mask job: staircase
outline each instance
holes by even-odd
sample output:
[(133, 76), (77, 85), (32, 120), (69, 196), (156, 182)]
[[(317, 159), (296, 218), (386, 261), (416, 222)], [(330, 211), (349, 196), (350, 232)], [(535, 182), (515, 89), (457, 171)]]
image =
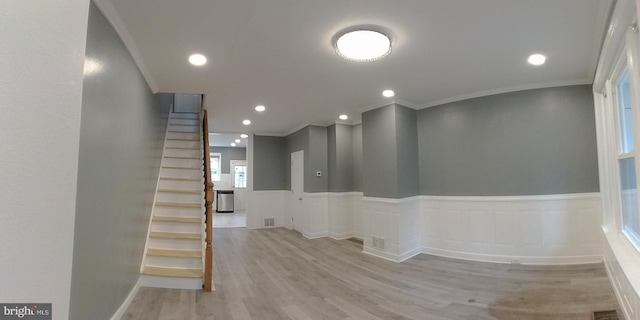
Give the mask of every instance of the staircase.
[(199, 114), (181, 113), (172, 113), (170, 116), (163, 154), (159, 179), (143, 263), (141, 286), (186, 289), (202, 289), (204, 269), (203, 252), (204, 230), (204, 191), (202, 137)]

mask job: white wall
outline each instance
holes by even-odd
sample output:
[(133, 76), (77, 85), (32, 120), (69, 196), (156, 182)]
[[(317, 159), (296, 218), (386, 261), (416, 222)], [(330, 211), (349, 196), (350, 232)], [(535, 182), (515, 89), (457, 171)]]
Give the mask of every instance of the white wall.
[(2, 113), (0, 120), (1, 153), (0, 162), (3, 190), (0, 194), (0, 241), (2, 245), (0, 252), (0, 302), (53, 303), (53, 319), (68, 319), (73, 245), (83, 71), (89, 0), (23, 0), (18, 1), (3, 1), (0, 22), (0, 55), (4, 61), (0, 65), (0, 97)]

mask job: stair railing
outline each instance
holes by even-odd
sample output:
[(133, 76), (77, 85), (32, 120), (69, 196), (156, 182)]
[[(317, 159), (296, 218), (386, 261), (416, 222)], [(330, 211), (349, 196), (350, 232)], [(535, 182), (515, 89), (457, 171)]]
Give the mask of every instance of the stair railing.
[(212, 242), (212, 210), (214, 198), (214, 185), (212, 181), (211, 174), (209, 138), (209, 134), (207, 110), (204, 110), (203, 119), (203, 132), (202, 130), (203, 138), (203, 144), (205, 168), (204, 172), (205, 182), (204, 190), (205, 188), (206, 218), (206, 227), (205, 225), (206, 234), (205, 243), (206, 241), (205, 258), (204, 284), (203, 287), (204, 291), (212, 292), (212, 277), (213, 279), (212, 270), (213, 259)]

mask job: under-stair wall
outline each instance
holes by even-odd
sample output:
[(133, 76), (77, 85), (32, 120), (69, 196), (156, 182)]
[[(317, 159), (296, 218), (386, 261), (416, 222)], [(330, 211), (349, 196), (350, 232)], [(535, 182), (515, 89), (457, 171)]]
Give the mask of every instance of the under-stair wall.
[(203, 284), (204, 256), (203, 251), (204, 231), (203, 227), (204, 217), (204, 192), (202, 136), (199, 113), (172, 113), (169, 120), (159, 179), (142, 268), (141, 286), (186, 289), (201, 289)]

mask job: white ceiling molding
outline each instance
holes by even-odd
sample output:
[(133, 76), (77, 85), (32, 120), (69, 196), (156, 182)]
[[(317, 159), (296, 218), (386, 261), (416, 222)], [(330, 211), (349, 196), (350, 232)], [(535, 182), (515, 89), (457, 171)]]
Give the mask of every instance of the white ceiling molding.
[(606, 81), (616, 64), (620, 55), (625, 47), (625, 36), (628, 29), (631, 25), (637, 13), (635, 6), (635, 0), (617, 0), (615, 6), (600, 55), (593, 85), (593, 90), (600, 93), (604, 91)]
[(93, 2), (103, 14), (110, 23), (125, 45), (134, 60), (147, 83), (153, 93), (157, 93), (159, 91), (156, 83), (146, 66), (142, 57), (132, 37), (128, 31), (124, 23), (109, 0), (93, 0)]

